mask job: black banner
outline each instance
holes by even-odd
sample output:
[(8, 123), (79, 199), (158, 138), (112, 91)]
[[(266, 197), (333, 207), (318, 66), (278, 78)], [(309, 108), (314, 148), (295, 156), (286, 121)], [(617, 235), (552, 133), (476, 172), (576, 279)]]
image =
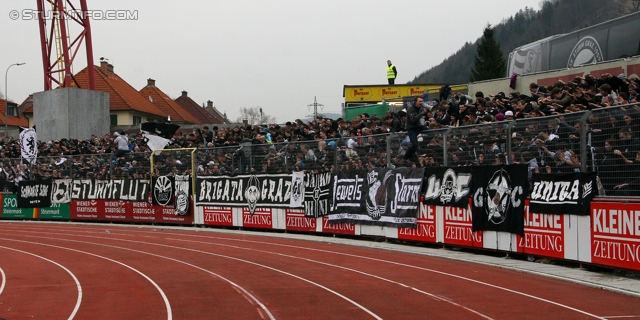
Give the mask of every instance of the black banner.
[(472, 211), (473, 231), (489, 230), (507, 232), (522, 235), (524, 234), (524, 212), (526, 192), (528, 185), (528, 176), (527, 165), (507, 165), (503, 166), (490, 166), (474, 167), (472, 185), (474, 190)]
[(176, 175), (174, 181), (175, 211), (175, 215), (186, 216), (190, 214), (190, 202), (190, 197), (192, 193), (191, 182), (191, 177), (188, 175)]
[(472, 179), (472, 173), (473, 167), (456, 167), (452, 168), (440, 167), (430, 167), (425, 169), (425, 194), (423, 203), (430, 205), (443, 206), (449, 206), (467, 208), (469, 203), (468, 200), (472, 193), (471, 185)]
[(46, 208), (51, 206), (51, 180), (42, 180), (40, 181), (19, 181), (17, 199), (19, 208), (38, 208), (42, 207)]
[(197, 206), (221, 206), (248, 207), (251, 213), (255, 212), (256, 207), (290, 207), (291, 186), (292, 182), (291, 175), (287, 174), (273, 174), (269, 175), (247, 175), (231, 177), (221, 176), (209, 176), (197, 177), (196, 190)]
[(334, 194), (329, 221), (333, 223), (341, 223), (341, 222), (398, 227), (414, 227), (417, 220), (420, 191), (425, 169), (409, 168), (390, 169), (386, 168), (378, 168), (367, 171), (360, 170), (349, 173), (339, 173), (334, 182)]
[(329, 214), (329, 203), (331, 199), (332, 184), (333, 180), (333, 175), (330, 173), (306, 173), (304, 179), (304, 208), (305, 216), (317, 218), (317, 217), (324, 216)]
[(149, 181), (136, 179), (130, 180), (121, 179), (107, 180), (83, 179), (85, 180), (72, 180), (71, 195), (73, 200), (96, 200), (100, 199), (109, 200), (148, 201)]
[(174, 190), (175, 180), (173, 176), (160, 176), (158, 177), (153, 177), (151, 181), (152, 181), (152, 205), (169, 206), (174, 206)]
[(533, 174), (532, 178), (533, 188), (530, 197), (530, 212), (552, 214), (565, 214), (590, 215), (590, 203), (596, 189), (596, 173), (569, 173), (567, 174)]

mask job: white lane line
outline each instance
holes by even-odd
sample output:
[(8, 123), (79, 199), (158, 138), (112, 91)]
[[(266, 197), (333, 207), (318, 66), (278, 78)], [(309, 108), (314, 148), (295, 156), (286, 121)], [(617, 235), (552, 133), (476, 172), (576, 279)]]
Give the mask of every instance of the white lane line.
[(640, 319), (640, 315), (628, 315), (624, 316), (605, 316), (602, 318), (609, 319), (625, 319), (631, 318)]
[(447, 298), (436, 295), (411, 286), (400, 282), (358, 270), (333, 264), (316, 260), (294, 256), (286, 254), (249, 248), (222, 244), (217, 244), (205, 242), (190, 240), (170, 238), (164, 238), (162, 239), (173, 241), (178, 241), (211, 245), (221, 246), (236, 249), (259, 252), (269, 254), (296, 259), (302, 260), (314, 263), (337, 268), (349, 271), (374, 278), (380, 280), (398, 285), (410, 289), (428, 296), (434, 298), (435, 300), (445, 302), (466, 310), (479, 316), (486, 319), (494, 319), (475, 310), (459, 304)]
[(2, 278), (2, 282), (0, 284), (0, 295), (1, 295), (5, 287), (6, 283), (6, 276), (2, 268), (0, 268), (0, 275)]
[[(83, 293), (81, 285), (79, 281), (75, 275), (68, 269), (62, 265), (56, 262), (49, 259), (32, 253), (17, 249), (6, 247), (1, 245), (0, 248), (4, 248), (4, 249), (18, 252), (36, 257), (51, 263), (61, 268), (67, 272), (71, 276), (74, 281), (76, 285), (78, 294), (75, 306), (71, 314), (68, 319), (73, 319), (77, 313), (80, 307), (82, 299)], [(0, 288), (0, 295), (4, 289), (5, 283), (6, 278), (4, 273), (0, 267), (0, 271), (2, 274), (3, 280), (2, 285)]]
[[(242, 239), (232, 239), (217, 237), (210, 237), (198, 235), (191, 235), (179, 234), (184, 236), (231, 241), (245, 242), (269, 245), (308, 250), (313, 251), (340, 255), (359, 258), (374, 261), (397, 265), (420, 270), (456, 278), (462, 280), (468, 281), (501, 290), (520, 295), (564, 308), (592, 317), (599, 319), (604, 319), (603, 317), (592, 314), (586, 311), (540, 297), (496, 285), (473, 279), (449, 273), (431, 269), (397, 262), (357, 255), (320, 249), (304, 247), (259, 241)], [(160, 232), (155, 232), (155, 234), (163, 234), (176, 236), (176, 234)]]
[[(91, 253), (79, 250), (47, 244), (14, 239), (0, 238), (0, 240), (19, 242), (23, 243), (34, 244), (56, 248), (72, 251), (93, 256), (104, 259), (108, 261), (113, 262), (120, 265), (125, 267), (137, 273), (149, 281), (158, 291), (162, 297), (166, 307), (167, 315), (167, 320), (172, 320), (172, 312), (170, 304), (167, 297), (163, 291), (153, 280), (143, 273), (136, 269), (128, 265), (123, 263), (106, 257)], [(54, 263), (56, 262), (50, 261)]]
[[(102, 239), (105, 240), (117, 240), (125, 242), (129, 242), (163, 247), (189, 251), (215, 256), (245, 263), (257, 266), (280, 273), (284, 274), (313, 285), (325, 290), (347, 301), (372, 316), (374, 319), (383, 319), (368, 309), (345, 296), (331, 289), (320, 284), (307, 279), (288, 272), (265, 265), (250, 261), (238, 258), (204, 251), (193, 249), (161, 244), (147, 242), (122, 239), (118, 239), (94, 236), (82, 236), (82, 237)], [(66, 239), (54, 238), (38, 236), (31, 236), (25, 235), (25, 237), (31, 237), (72, 242), (77, 242), (85, 244), (90, 244), (121, 249), (161, 257), (161, 256), (144, 251), (98, 243)], [(69, 234), (60, 234), (65, 235), (69, 236)], [(168, 259), (174, 259), (166, 257)]]

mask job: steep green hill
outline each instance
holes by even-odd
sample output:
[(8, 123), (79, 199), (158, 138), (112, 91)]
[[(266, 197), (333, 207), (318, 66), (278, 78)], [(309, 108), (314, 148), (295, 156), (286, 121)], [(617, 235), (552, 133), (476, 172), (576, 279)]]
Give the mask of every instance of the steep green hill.
[[(504, 57), (508, 58), (510, 52), (518, 47), (553, 35), (567, 33), (587, 27), (631, 13), (635, 11), (633, 0), (543, 0), (539, 10), (528, 8), (523, 9), (494, 27), (495, 38), (501, 47)], [(455, 53), (446, 59), (439, 65), (428, 70), (415, 77), (409, 84), (440, 83), (462, 84), (468, 82), (476, 53), (478, 40), (473, 43), (467, 43)]]

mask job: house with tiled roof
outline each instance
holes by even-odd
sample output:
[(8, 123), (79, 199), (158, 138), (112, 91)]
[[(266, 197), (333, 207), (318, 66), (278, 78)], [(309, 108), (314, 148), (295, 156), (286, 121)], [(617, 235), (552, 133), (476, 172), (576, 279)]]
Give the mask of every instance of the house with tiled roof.
[(209, 100), (208, 102), (207, 100), (207, 105), (204, 109), (215, 118), (219, 121), (222, 121), (219, 123), (231, 123), (227, 117), (226, 114), (221, 113), (213, 104), (213, 102)]
[[(201, 120), (200, 124), (219, 124), (230, 123), (223, 117), (217, 117), (213, 114), (207, 112), (205, 108), (201, 106), (188, 96), (188, 91), (182, 91), (182, 95), (175, 100), (175, 102), (182, 106), (186, 110), (196, 117)], [(209, 105), (213, 106), (213, 101), (208, 101)]]
[(148, 79), (145, 87), (139, 91), (147, 99), (171, 118), (172, 123), (179, 124), (200, 124), (204, 122), (196, 116), (187, 111), (185, 108), (173, 100), (155, 85), (155, 79)]
[(8, 101), (8, 113), (5, 112), (7, 105), (7, 101), (0, 98), (0, 123), (3, 137), (5, 134), (5, 128), (7, 128), (7, 136), (17, 137), (19, 133), (19, 127), (29, 127), (29, 121), (24, 115), (19, 112), (19, 105), (12, 101)]
[[(110, 126), (117, 126), (137, 125), (147, 121), (164, 122), (169, 115), (163, 111), (151, 102), (137, 90), (114, 72), (114, 66), (105, 61), (101, 61), (100, 66), (92, 66), (95, 70), (96, 91), (105, 92), (109, 93), (110, 107)], [(88, 66), (74, 76), (81, 88), (89, 88)], [(25, 109), (25, 114), (33, 114), (33, 108), (29, 109)]]

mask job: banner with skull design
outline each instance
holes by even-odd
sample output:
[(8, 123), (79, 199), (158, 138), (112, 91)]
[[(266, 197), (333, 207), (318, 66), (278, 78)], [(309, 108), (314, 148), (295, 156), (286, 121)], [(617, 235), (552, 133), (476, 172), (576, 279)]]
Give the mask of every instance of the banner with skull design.
[(260, 175), (218, 176), (201, 176), (197, 177), (196, 186), (196, 206), (219, 206), (248, 207), (252, 215), (257, 207), (280, 208), (286, 208), (290, 207), (290, 200), (292, 189), (292, 179), (290, 174), (264, 174)]
[(485, 230), (507, 232), (520, 235), (524, 235), (524, 211), (526, 194), (528, 186), (528, 176), (527, 165), (516, 165), (474, 167), (472, 184), (474, 192), (472, 198), (472, 227), (473, 231)]
[(420, 194), (424, 172), (423, 168), (378, 168), (367, 170), (356, 170), (352, 172), (339, 172), (334, 178), (334, 187), (329, 220), (332, 224), (344, 222), (371, 225), (389, 226), (406, 228), (414, 227), (417, 221), (418, 209)]
[(425, 169), (425, 180), (424, 185), (425, 194), (423, 203), (428, 205), (443, 206), (450, 206), (464, 208), (468, 208), (469, 198), (472, 193), (471, 184), (473, 167), (429, 167)]

